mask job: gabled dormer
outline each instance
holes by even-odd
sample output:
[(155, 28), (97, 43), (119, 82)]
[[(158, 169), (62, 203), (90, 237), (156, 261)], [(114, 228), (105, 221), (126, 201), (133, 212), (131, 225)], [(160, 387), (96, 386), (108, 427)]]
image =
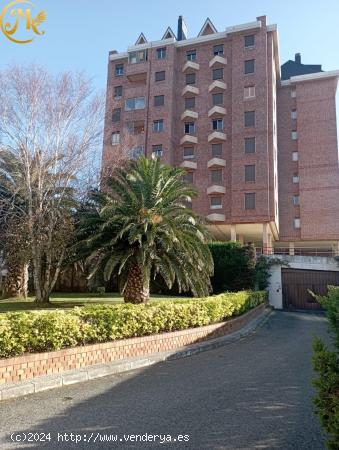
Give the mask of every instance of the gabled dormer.
[(205, 22), (198, 35), (199, 37), (211, 34), (217, 33), (217, 30), (209, 18), (207, 18)]
[(172, 38), (176, 39), (176, 37), (172, 29), (170, 28), (172, 27), (168, 27), (165, 32), (161, 40), (164, 40)]
[(141, 33), (137, 40), (135, 44), (136, 45), (146, 44), (147, 43), (147, 39), (145, 37), (143, 33)]

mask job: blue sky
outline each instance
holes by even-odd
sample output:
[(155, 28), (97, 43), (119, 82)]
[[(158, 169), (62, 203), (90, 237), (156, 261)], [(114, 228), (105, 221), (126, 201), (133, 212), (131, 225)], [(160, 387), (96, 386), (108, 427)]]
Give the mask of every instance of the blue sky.
[[(338, 49), (339, 35), (339, 0), (285, 0), (281, 2), (277, 0), (244, 0), (240, 2), (225, 0), (217, 2), (211, 2), (199, 0), (171, 0), (166, 2), (151, 0), (131, 0), (127, 2), (110, 0), (87, 1), (83, 0), (33, 0), (39, 10), (44, 8), (48, 17), (43, 27), (46, 33), (43, 37), (37, 37), (31, 44), (17, 45), (7, 40), (0, 31), (0, 69), (12, 63), (23, 64), (34, 62), (42, 65), (52, 72), (56, 72), (67, 69), (76, 70), (83, 70), (92, 78), (96, 88), (105, 89), (108, 51), (113, 49), (124, 51), (128, 45), (133, 45), (142, 30), (148, 40), (159, 40), (169, 24), (176, 33), (177, 17), (182, 13), (188, 25), (189, 37), (196, 36), (208, 15), (218, 30), (223, 31), (225, 27), (255, 20), (257, 16), (267, 14), (268, 23), (277, 23), (280, 37), (280, 54), (282, 62), (294, 57), (294, 53), (301, 52), (303, 63), (323, 64), (323, 69), (330, 70), (339, 69), (339, 53)], [(0, 11), (7, 4), (9, 0), (0, 0)]]

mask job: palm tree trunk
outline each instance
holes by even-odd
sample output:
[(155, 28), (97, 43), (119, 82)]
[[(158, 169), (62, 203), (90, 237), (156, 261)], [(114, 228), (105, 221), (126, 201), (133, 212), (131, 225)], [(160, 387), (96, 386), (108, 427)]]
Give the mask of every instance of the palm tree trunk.
[(132, 303), (136, 304), (145, 303), (149, 300), (149, 281), (143, 280), (142, 272), (138, 264), (133, 264), (130, 268), (125, 288), (123, 293), (124, 295), (124, 301), (127, 303)]
[(27, 298), (28, 292), (28, 264), (24, 264), (17, 262), (8, 262), (7, 273), (6, 279), (4, 285), (4, 293), (3, 297), (6, 298), (14, 297), (21, 298)]

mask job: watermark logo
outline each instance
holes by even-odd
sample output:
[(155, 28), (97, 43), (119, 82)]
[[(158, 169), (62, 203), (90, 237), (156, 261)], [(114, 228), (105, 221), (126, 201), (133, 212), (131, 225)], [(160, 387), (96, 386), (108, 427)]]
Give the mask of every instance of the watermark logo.
[(44, 10), (38, 12), (36, 5), (28, 0), (14, 0), (6, 5), (2, 10), (0, 14), (0, 28), (5, 37), (11, 41), (18, 44), (26, 44), (32, 42), (34, 39), (35, 35), (44, 35), (45, 31), (41, 30), (40, 27), (46, 20), (47, 16)]

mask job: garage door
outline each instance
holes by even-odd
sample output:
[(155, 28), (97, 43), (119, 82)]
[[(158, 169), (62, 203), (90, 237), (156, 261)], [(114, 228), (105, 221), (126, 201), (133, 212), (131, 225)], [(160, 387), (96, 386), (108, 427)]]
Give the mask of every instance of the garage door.
[(282, 268), (282, 286), (283, 302), (284, 308), (293, 309), (305, 309), (318, 310), (322, 308), (311, 295), (308, 291), (309, 289), (317, 294), (324, 295), (327, 293), (327, 285), (339, 285), (339, 272), (331, 271), (322, 271)]

